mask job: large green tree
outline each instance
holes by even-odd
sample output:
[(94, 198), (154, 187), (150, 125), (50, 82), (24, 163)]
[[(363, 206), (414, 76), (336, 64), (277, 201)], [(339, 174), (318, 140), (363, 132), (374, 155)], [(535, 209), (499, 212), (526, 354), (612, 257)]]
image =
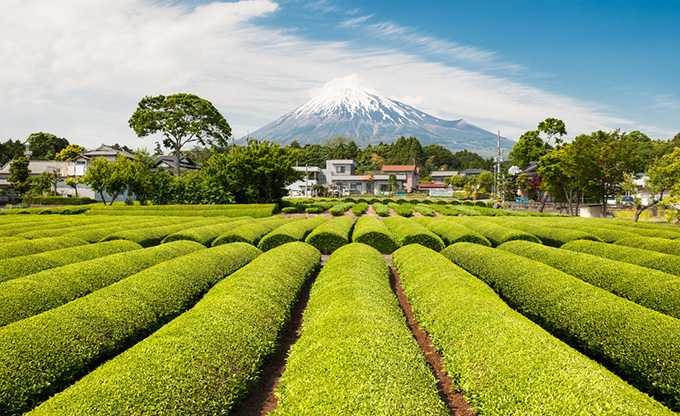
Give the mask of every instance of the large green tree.
[(226, 147), (231, 136), (231, 129), (228, 123), (216, 108), (210, 102), (195, 95), (182, 93), (168, 96), (147, 96), (139, 102), (138, 107), (129, 120), (129, 125), (140, 138), (160, 132), (164, 137), (163, 144), (167, 147), (174, 149), (176, 158), (176, 175), (179, 176), (180, 170), (181, 148), (189, 142), (197, 142), (203, 145), (215, 145)]
[(31, 154), (30, 158), (34, 160), (54, 160), (57, 154), (58, 153), (69, 145), (68, 139), (61, 138), (49, 133), (40, 132), (38, 133), (34, 133), (29, 136), (27, 140)]
[(60, 161), (67, 161), (73, 159), (82, 153), (86, 151), (86, 148), (76, 144), (70, 144), (55, 155), (55, 160)]
[(16, 190), (20, 193), (25, 193), (27, 186), (27, 182), (31, 171), (29, 169), (29, 160), (25, 157), (22, 156), (10, 164), (10, 175), (8, 180)]
[(15, 141), (10, 139), (6, 142), (0, 144), (0, 166), (4, 166), (8, 162), (14, 159), (24, 156), (25, 146), (21, 141), (17, 140)]
[(87, 171), (83, 177), (83, 182), (88, 185), (95, 192), (99, 193), (105, 206), (106, 204), (106, 194), (111, 196), (110, 206), (120, 194), (125, 191), (130, 181), (129, 177), (132, 173), (131, 162), (128, 158), (123, 155), (118, 155), (116, 162), (108, 162), (104, 157), (99, 157), (92, 161), (88, 167)]
[(523, 134), (508, 155), (514, 164), (523, 169), (529, 166), (530, 162), (537, 162), (543, 156), (550, 151), (551, 147), (540, 137), (540, 132), (537, 130), (533, 131), (528, 131)]
[(561, 137), (567, 134), (566, 127), (563, 121), (559, 119), (551, 118), (547, 118), (543, 121), (538, 123), (537, 131), (546, 133), (547, 138), (546, 142), (549, 146), (554, 137), (555, 140), (555, 144), (561, 144), (562, 142)]
[(295, 162), (295, 152), (287, 147), (281, 147), (277, 144), (266, 141), (251, 140), (247, 146), (237, 146), (228, 154), (215, 154), (203, 165), (203, 173), (205, 177), (213, 186), (232, 192), (236, 203), (268, 203), (278, 201), (287, 194), (286, 186), (302, 178), (303, 173), (293, 169)]

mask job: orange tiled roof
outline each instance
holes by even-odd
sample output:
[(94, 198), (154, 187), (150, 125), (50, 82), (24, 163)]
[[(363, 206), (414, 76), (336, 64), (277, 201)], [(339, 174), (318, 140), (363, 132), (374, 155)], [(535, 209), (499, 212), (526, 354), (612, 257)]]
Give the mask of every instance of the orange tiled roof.
[(385, 172), (386, 171), (401, 171), (405, 172), (410, 171), (415, 171), (416, 169), (416, 165), (384, 165), (381, 170), (381, 171)]

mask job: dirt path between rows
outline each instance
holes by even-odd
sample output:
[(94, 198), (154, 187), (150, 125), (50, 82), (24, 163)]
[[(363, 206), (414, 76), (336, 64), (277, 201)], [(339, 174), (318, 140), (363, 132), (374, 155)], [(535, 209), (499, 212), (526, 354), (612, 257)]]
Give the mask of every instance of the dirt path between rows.
[[(278, 400), (275, 394), (278, 388), (280, 379), (285, 370), (286, 359), (292, 346), (296, 343), (299, 338), (303, 322), (303, 314), (308, 302), (311, 287), (317, 276), (313, 276), (302, 288), (300, 295), (291, 312), (291, 319), (283, 330), (280, 342), (273, 355), (268, 358), (263, 367), (257, 383), (250, 390), (242, 402), (229, 413), (233, 416), (266, 416), (275, 410), (278, 404)], [(407, 325), (424, 354), (437, 381), (437, 388), (439, 396), (449, 409), (449, 413), (453, 416), (477, 416), (476, 412), (472, 410), (461, 392), (456, 391), (456, 386), (444, 371), (442, 357), (434, 347), (430, 339), (417, 323), (414, 316), (409, 302), (402, 288), (399, 275), (392, 263), (390, 254), (386, 254), (385, 258), (391, 270), (390, 285), (397, 298), (406, 318)], [(330, 255), (322, 255), (322, 267), (327, 261)]]

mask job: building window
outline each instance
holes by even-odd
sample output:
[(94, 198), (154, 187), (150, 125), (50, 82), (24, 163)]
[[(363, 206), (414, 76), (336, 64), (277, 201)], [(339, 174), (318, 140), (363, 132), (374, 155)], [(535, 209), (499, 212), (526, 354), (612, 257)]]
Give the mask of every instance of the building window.
[(350, 185), (350, 189), (352, 190), (356, 190), (357, 188), (357, 184), (355, 183), (351, 183)]
[(345, 173), (345, 166), (337, 166), (337, 173)]

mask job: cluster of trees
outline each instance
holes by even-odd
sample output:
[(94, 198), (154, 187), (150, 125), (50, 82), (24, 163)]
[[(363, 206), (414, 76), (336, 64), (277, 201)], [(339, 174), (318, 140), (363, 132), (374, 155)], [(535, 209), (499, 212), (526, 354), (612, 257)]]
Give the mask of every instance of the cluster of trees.
[[(680, 171), (673, 171), (680, 155), (680, 133), (671, 141), (652, 140), (640, 131), (625, 133), (618, 130), (608, 132), (600, 131), (579, 135), (571, 143), (564, 143), (559, 139), (567, 132), (562, 120), (549, 119), (540, 123), (537, 130), (529, 131), (522, 135), (510, 154), (514, 163), (523, 169), (532, 161), (538, 161), (538, 174), (530, 178), (520, 175), (515, 182), (516, 188), (535, 191), (544, 203), (548, 193), (558, 202), (565, 202), (570, 214), (575, 215), (582, 200), (587, 199), (601, 201), (604, 215), (607, 211), (607, 199), (625, 192), (637, 194), (637, 186), (633, 184), (634, 177), (643, 172), (647, 178), (645, 186), (651, 197), (649, 203), (645, 204), (638, 198), (636, 202), (636, 220), (644, 210), (664, 200), (664, 192), (677, 186), (680, 192)], [(540, 134), (546, 134), (546, 141)]]

